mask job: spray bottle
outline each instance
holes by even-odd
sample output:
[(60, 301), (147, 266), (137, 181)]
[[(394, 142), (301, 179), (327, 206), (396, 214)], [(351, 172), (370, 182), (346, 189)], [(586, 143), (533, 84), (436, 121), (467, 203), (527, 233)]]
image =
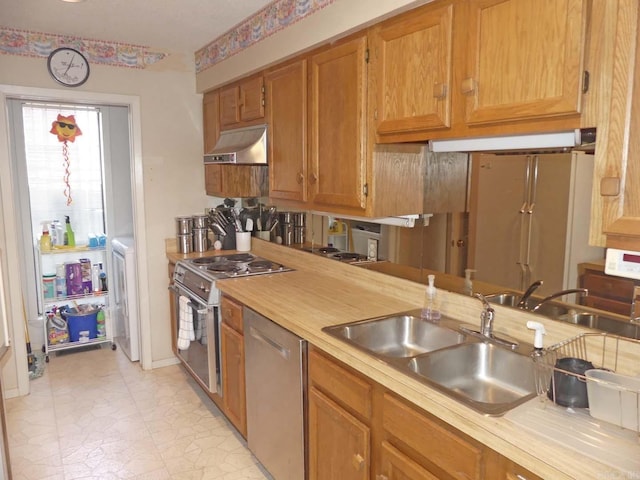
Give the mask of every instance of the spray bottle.
[(425, 291), (424, 306), (422, 310), (422, 317), (429, 320), (439, 320), (441, 316), (437, 303), (437, 290), (434, 284), (435, 275), (430, 274), (432, 275), (428, 275), (428, 285)]
[(65, 236), (66, 239), (65, 244), (69, 246), (75, 246), (75, 236), (70, 223), (70, 218), (69, 216), (65, 216), (66, 229)]
[(51, 251), (52, 247), (52, 242), (51, 237), (49, 233), (49, 221), (43, 221), (42, 224), (42, 235), (40, 239), (40, 251)]

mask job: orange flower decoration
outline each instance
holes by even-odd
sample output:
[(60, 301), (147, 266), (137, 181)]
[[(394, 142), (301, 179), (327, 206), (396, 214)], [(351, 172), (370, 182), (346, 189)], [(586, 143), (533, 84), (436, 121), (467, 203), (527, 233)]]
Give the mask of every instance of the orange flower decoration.
[(77, 124), (73, 115), (66, 117), (59, 114), (58, 113), (57, 120), (52, 123), (51, 133), (58, 136), (58, 141), (67, 143), (67, 141), (74, 142), (76, 136), (83, 135)]

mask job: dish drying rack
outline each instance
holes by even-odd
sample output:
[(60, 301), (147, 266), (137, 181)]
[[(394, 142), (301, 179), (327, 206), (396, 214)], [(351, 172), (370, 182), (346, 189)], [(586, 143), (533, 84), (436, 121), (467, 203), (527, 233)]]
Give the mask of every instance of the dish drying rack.
[[(552, 400), (555, 404), (556, 392), (554, 372), (576, 377), (583, 382), (594, 382), (606, 393), (615, 395), (619, 400), (612, 405), (607, 405), (615, 410), (613, 423), (623, 426), (623, 416), (628, 417), (630, 404), (631, 408), (635, 407), (635, 430), (640, 432), (640, 389), (632, 389), (618, 383), (592, 378), (556, 367), (556, 363), (559, 359), (567, 357), (578, 358), (592, 363), (595, 369), (605, 370), (631, 377), (640, 376), (640, 341), (607, 333), (584, 333), (563, 341), (545, 349), (533, 358), (535, 366), (535, 376), (537, 393), (543, 401)], [(628, 360), (638, 371), (619, 371), (625, 356)], [(623, 403), (627, 411), (623, 411)]]

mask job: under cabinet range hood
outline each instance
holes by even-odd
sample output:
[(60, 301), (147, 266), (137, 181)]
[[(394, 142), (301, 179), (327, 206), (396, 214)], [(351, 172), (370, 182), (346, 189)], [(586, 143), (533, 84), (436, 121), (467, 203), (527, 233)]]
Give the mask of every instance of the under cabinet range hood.
[(259, 125), (231, 130), (221, 131), (218, 141), (212, 151), (204, 153), (204, 163), (232, 164), (245, 165), (267, 165), (267, 125)]

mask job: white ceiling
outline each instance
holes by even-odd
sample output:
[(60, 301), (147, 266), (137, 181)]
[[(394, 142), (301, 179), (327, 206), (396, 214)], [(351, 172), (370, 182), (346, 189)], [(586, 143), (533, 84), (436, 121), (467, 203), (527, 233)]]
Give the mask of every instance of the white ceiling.
[(163, 51), (184, 52), (193, 53), (271, 2), (273, 0), (85, 0), (81, 3), (68, 3), (61, 0), (0, 0), (0, 26), (56, 34), (66, 34), (91, 39), (127, 43), (146, 46)]

